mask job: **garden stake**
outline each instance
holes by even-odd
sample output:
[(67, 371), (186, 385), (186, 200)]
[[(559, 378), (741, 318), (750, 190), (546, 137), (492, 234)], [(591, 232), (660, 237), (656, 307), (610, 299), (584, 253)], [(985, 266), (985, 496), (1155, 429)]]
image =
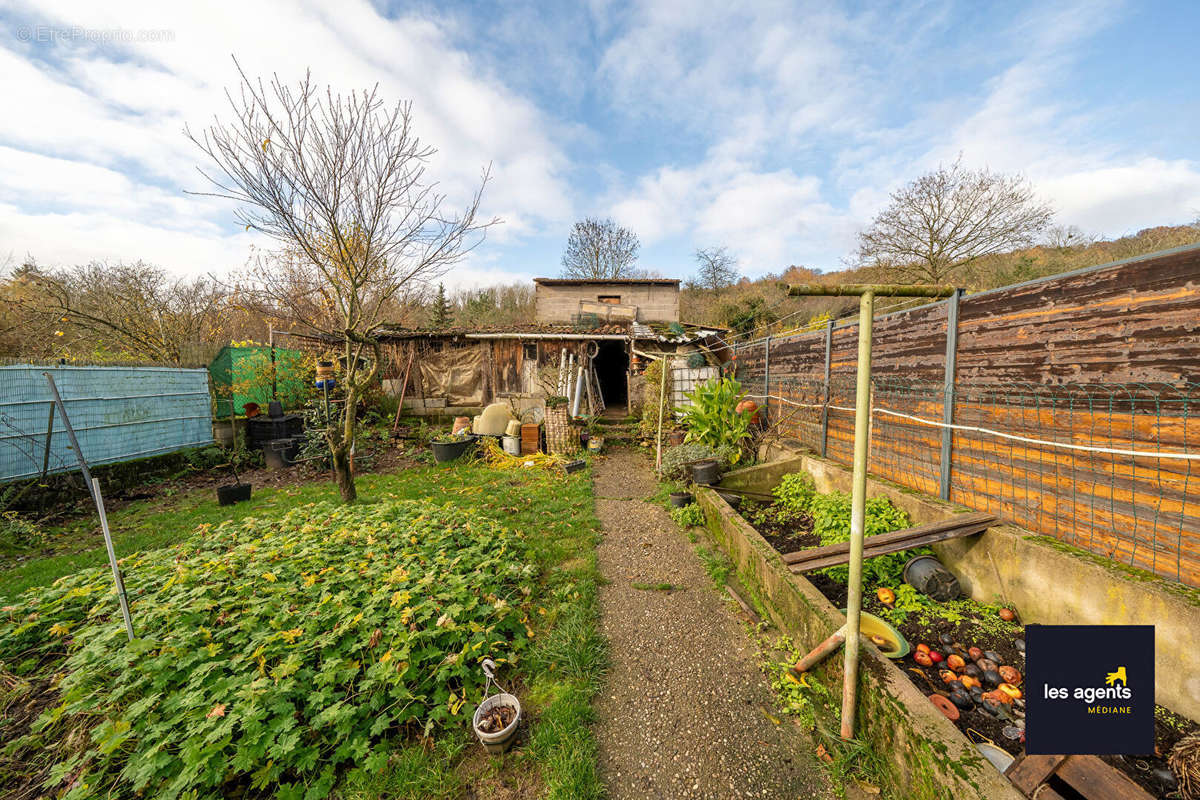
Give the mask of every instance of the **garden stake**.
[(134, 636), (123, 579), (115, 556), (100, 489), (99, 481), (91, 476), (89, 469), (53, 378), (48, 371), (42, 375), (47, 379), (53, 401), (53, 407), (56, 407), (63, 421), (70, 445), (76, 456), (83, 476), (97, 509), (103, 533), (128, 638), (132, 641)]
[[(871, 403), (871, 348), (874, 299), (876, 295), (898, 297), (946, 297), (956, 290), (948, 286), (918, 286), (858, 284), (828, 286), (816, 285), (793, 285), (788, 288), (789, 296), (860, 296), (856, 386), (855, 421), (850, 538), (850, 550), (845, 647), (840, 735), (847, 740), (854, 738), (854, 720), (857, 696), (862, 588), (862, 566)], [(830, 645), (816, 660), (836, 649), (836, 632), (818, 650)], [(809, 659), (808, 655), (793, 668), (800, 672), (799, 667)], [(809, 656), (818, 656), (816, 651)]]
[(393, 424), (391, 434), (394, 439), (396, 436), (399, 422), (401, 417), (408, 379), (415, 356), (415, 344), (408, 360), (401, 384), (401, 390), (395, 418)]
[(669, 367), (669, 363), (665, 357), (660, 358), (662, 369), (661, 368), (662, 375), (660, 383), (660, 394), (658, 407), (659, 415), (656, 449), (656, 470), (661, 474), (662, 442), (663, 412), (667, 374)]

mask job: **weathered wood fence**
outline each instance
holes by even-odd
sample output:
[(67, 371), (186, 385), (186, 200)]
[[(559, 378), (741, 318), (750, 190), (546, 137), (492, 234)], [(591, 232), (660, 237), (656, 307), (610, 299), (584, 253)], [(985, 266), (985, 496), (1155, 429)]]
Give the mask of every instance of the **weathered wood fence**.
[[(1200, 246), (1192, 246), (891, 313), (876, 319), (873, 342), (872, 471), (881, 477), (1008, 520), (1097, 554), (1200, 587)], [(852, 455), (856, 322), (829, 323), (823, 330), (734, 344), (736, 374), (751, 396), (764, 397), (769, 417), (784, 435), (832, 459), (849, 464)]]

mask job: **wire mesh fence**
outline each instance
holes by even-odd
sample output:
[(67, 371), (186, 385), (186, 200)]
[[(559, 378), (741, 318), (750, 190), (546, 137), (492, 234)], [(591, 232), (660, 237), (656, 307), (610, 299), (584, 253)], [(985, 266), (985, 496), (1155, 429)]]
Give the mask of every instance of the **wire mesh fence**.
[[(1010, 522), (1112, 560), (1200, 587), (1200, 476), (1200, 384), (1113, 383), (1109, 384), (955, 383), (949, 391), (943, 382), (887, 376), (872, 379), (870, 471), (880, 478), (978, 510), (991, 512)], [(853, 377), (773, 372), (760, 356), (739, 350), (736, 375), (752, 398), (763, 398), (774, 435), (848, 465), (852, 462), (855, 392)]]
[(45, 373), (53, 374), (85, 458), (92, 464), (114, 463), (212, 443), (211, 406), (206, 370), (144, 367), (129, 367), (9, 365), (0, 367), (0, 381), (5, 389), (0, 404), (0, 482), (51, 474), (78, 468), (61, 419), (54, 413)]

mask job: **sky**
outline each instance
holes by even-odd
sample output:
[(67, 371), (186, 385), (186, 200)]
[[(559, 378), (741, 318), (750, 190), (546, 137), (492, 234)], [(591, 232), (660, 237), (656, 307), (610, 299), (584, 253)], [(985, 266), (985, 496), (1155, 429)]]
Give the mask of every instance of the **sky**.
[(1057, 211), (1056, 222), (1108, 237), (1200, 217), (1199, 2), (832, 2), (717, 3), (669, 0), (526, 3), (394, 2), (101, 3), (0, 1), (0, 250), (0, 263), (33, 257), (43, 265), (144, 260), (181, 275), (228, 274), (272, 242), (238, 225), (231, 202), (187, 193), (206, 190), (203, 156), (182, 131), (230, 118), (224, 92), (238, 83), (235, 56), (249, 75), (296, 81), (309, 69), (315, 81), (343, 92), (375, 86), (387, 101), (412, 101), (415, 128), (422, 141), (438, 148), (428, 167), (452, 209), (464, 204), (490, 164), (482, 214), (504, 220), (445, 280), (458, 289), (555, 274), (573, 221), (586, 216), (611, 217), (641, 236), (641, 267), (671, 278), (694, 274), (696, 248), (727, 246), (749, 278), (799, 264), (827, 271), (847, 264), (856, 236), (899, 186), (961, 156), (964, 165), (1023, 174)]

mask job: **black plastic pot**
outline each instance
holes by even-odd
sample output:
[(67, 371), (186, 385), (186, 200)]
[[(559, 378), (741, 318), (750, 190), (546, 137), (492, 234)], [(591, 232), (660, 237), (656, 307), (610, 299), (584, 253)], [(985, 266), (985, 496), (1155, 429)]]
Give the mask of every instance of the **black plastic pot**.
[(711, 485), (717, 483), (720, 477), (720, 467), (717, 461), (713, 460), (705, 460), (692, 465), (692, 479), (694, 483), (702, 485)]
[(569, 474), (580, 471), (586, 467), (586, 461), (579, 459), (569, 461), (563, 464), (563, 468), (566, 473)]
[(445, 443), (441, 442), (431, 442), (431, 447), (436, 463), (445, 463), (459, 458), (475, 445), (475, 438), (470, 438), (462, 441)]
[(217, 487), (217, 493), (218, 501), (220, 506), (226, 506), (249, 500), (251, 496), (251, 485), (247, 483), (237, 483), (239, 484), (226, 485)]
[(672, 492), (670, 495), (670, 501), (672, 506), (676, 508), (681, 508), (691, 504), (694, 502), (694, 498), (692, 494), (687, 492)]
[(961, 594), (961, 587), (958, 580), (936, 557), (929, 555), (920, 555), (909, 560), (903, 570), (904, 581), (919, 591), (938, 601), (948, 601), (958, 598)]

